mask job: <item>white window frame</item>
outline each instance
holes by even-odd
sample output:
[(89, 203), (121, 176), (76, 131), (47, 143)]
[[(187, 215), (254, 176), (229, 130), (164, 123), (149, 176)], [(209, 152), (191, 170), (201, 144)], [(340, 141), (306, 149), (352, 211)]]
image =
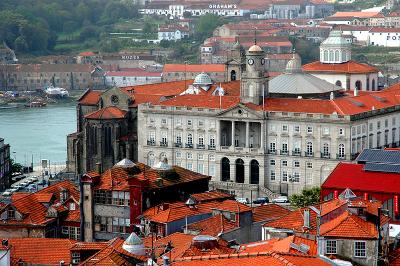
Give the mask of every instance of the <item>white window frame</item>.
[(337, 254), (337, 240), (326, 240), (325, 254)]
[[(366, 241), (355, 241), (354, 244), (354, 257), (359, 258), (366, 258)], [(357, 248), (357, 244), (359, 243), (364, 245), (364, 248), (363, 249)], [(364, 252), (364, 255), (357, 255), (357, 251)]]

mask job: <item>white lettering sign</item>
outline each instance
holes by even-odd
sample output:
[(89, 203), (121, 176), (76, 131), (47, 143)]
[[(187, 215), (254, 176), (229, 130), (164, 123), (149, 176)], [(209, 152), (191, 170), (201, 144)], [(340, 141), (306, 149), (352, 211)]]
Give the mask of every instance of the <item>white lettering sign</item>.
[(138, 60), (141, 58), (137, 55), (122, 55), (121, 58), (123, 60)]
[(237, 7), (237, 5), (235, 4), (209, 4), (209, 9), (236, 9)]

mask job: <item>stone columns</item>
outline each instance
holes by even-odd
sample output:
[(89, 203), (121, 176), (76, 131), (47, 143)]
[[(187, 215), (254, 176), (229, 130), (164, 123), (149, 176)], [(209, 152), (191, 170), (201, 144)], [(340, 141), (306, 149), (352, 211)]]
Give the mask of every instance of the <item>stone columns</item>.
[(264, 143), (264, 122), (261, 122), (260, 125), (260, 129), (261, 133), (260, 138), (260, 148), (263, 152), (263, 153), (265, 152)]
[(245, 147), (248, 148), (249, 148), (249, 140), (250, 136), (249, 134), (250, 126), (250, 122), (246, 122), (246, 135), (245, 144), (246, 142)]
[(216, 147), (220, 147), (221, 143), (221, 139), (222, 135), (221, 128), (220, 124), (221, 124), (220, 120), (217, 120), (216, 123), (216, 140), (215, 138), (216, 144), (215, 142)]
[(235, 145), (235, 121), (232, 121), (231, 134), (231, 146), (234, 147)]

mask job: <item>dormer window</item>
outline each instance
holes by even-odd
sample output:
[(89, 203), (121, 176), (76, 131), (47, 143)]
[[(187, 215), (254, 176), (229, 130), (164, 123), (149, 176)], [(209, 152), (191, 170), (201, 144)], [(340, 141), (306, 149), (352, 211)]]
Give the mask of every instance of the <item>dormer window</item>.
[(7, 215), (8, 219), (15, 219), (15, 210), (11, 208), (10, 207), (7, 211)]

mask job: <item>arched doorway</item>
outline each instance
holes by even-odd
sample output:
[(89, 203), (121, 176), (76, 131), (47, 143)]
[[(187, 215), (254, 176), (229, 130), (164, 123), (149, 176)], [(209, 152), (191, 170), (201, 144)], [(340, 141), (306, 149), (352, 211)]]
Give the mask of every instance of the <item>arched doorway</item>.
[(221, 181), (226, 181), (230, 180), (230, 162), (228, 158), (225, 157), (221, 159)]
[(342, 87), (342, 82), (339, 80), (337, 80), (335, 84), (337, 86)]
[(241, 159), (237, 159), (235, 163), (236, 169), (236, 183), (244, 183), (244, 178), (245, 174), (244, 167), (244, 161)]
[(233, 69), (230, 73), (230, 77), (231, 81), (235, 81), (236, 79), (236, 71), (234, 70)]
[(359, 80), (357, 80), (355, 84), (355, 89), (360, 90), (362, 90), (362, 82)]
[(259, 164), (257, 160), (252, 160), (250, 163), (250, 180), (251, 184), (259, 184)]

